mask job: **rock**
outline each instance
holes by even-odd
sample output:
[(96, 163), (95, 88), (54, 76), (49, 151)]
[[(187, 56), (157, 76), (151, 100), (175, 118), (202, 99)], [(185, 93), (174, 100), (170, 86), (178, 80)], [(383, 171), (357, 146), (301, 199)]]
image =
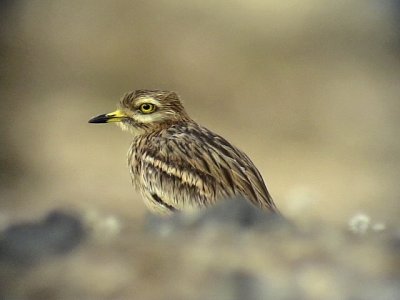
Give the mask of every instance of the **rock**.
[(18, 265), (30, 265), (35, 263), (50, 256), (63, 254), (68, 252), (75, 248), (85, 237), (85, 230), (80, 220), (76, 217), (61, 211), (53, 211), (47, 215), (44, 220), (37, 222), (32, 222), (12, 225), (0, 234), (0, 262), (5, 263), (10, 263)]

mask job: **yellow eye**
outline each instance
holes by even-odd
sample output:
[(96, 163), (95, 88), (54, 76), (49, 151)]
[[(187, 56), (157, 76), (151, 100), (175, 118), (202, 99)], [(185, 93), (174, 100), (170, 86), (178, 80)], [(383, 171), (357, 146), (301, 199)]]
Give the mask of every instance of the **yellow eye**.
[(142, 113), (145, 114), (149, 114), (155, 111), (156, 107), (154, 104), (148, 103), (145, 103), (141, 104), (139, 108)]

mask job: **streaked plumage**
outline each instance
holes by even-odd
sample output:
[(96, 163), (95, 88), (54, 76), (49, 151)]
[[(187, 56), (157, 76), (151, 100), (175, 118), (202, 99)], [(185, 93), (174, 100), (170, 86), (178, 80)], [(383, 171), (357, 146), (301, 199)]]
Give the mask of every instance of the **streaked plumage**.
[(195, 207), (203, 207), (211, 205), (220, 200), (237, 196), (242, 196), (261, 208), (274, 212), (278, 212), (259, 172), (247, 155), (220, 136), (193, 121), (186, 113), (176, 93), (167, 91), (151, 90), (138, 90), (127, 94), (120, 101), (119, 110), (113, 113), (99, 116), (90, 120), (91, 123), (117, 122), (122, 128), (130, 131), (133, 135), (133, 139), (128, 155), (128, 162), (134, 186), (142, 195), (146, 204), (151, 211), (164, 214)]

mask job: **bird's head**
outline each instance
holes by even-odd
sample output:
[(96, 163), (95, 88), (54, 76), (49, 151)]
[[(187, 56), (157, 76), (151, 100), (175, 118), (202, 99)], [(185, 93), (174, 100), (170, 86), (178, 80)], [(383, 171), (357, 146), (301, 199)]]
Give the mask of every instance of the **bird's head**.
[(89, 120), (89, 123), (115, 123), (125, 130), (129, 130), (134, 134), (139, 134), (150, 131), (181, 121), (190, 120), (178, 96), (175, 92), (156, 90), (137, 90), (128, 93), (121, 99), (116, 111), (106, 114), (100, 115)]

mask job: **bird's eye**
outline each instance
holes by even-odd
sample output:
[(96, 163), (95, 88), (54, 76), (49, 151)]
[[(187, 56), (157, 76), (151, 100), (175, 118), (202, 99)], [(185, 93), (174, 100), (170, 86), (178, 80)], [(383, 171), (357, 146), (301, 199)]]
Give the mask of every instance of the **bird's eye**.
[(155, 111), (156, 107), (154, 104), (148, 103), (143, 103), (145, 104), (141, 104), (139, 108), (142, 113), (145, 114), (149, 114)]

